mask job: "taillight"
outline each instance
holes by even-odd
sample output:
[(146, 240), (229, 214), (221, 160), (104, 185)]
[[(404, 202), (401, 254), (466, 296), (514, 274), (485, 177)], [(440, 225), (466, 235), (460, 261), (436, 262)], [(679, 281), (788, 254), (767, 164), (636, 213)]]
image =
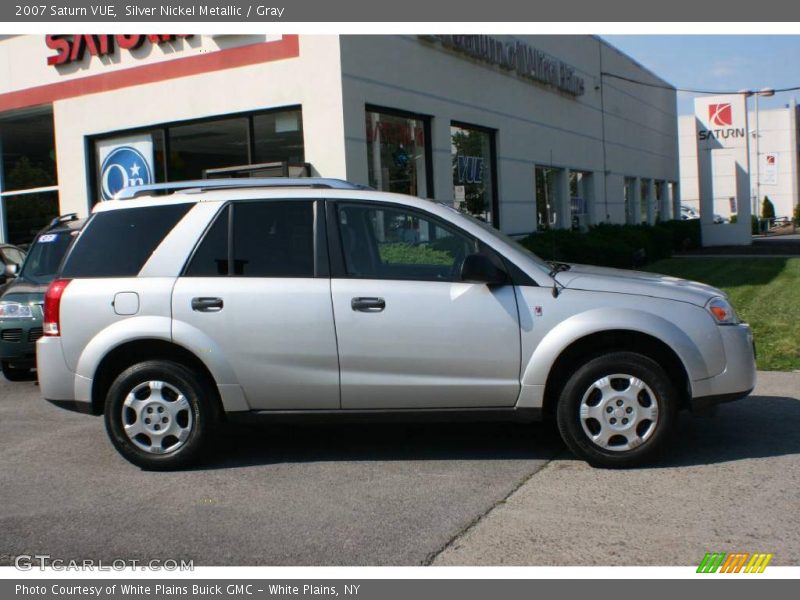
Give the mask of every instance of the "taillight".
[(69, 279), (57, 279), (52, 282), (47, 289), (44, 300), (43, 319), (43, 332), (45, 336), (56, 336), (60, 335), (60, 303), (63, 293), (70, 281)]

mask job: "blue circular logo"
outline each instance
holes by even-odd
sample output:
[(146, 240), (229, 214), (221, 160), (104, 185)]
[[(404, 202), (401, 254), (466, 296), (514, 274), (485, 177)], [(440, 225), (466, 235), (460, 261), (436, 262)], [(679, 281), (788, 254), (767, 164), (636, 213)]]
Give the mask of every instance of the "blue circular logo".
[(152, 175), (149, 164), (142, 153), (130, 146), (120, 146), (109, 153), (101, 165), (101, 191), (103, 200), (110, 200), (116, 193), (125, 188), (150, 184), (152, 180)]

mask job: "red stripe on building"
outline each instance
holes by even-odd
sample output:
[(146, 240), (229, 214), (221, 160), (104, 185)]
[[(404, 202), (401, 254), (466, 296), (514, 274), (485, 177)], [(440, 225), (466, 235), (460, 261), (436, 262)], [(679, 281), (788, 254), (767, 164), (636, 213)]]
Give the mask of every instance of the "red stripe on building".
[(265, 42), (211, 52), (93, 75), (35, 87), (4, 94), (0, 94), (0, 112), (32, 106), (47, 104), (59, 100), (157, 82), (232, 68), (291, 58), (299, 56), (299, 35), (284, 35), (281, 40)]

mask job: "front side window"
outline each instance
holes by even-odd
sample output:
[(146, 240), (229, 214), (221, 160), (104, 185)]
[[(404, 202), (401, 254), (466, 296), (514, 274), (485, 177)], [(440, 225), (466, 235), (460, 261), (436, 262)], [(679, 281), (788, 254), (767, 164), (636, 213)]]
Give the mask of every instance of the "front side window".
[(423, 197), (431, 195), (432, 189), (428, 175), (428, 168), (430, 149), (427, 137), (428, 119), (420, 116), (389, 113), (368, 109), (366, 115), (367, 154), (369, 181), (370, 186), (378, 190)]
[(338, 221), (346, 272), (348, 276), (359, 278), (437, 281), (454, 281), (459, 279), (461, 265), (466, 256), (478, 251), (478, 243), (473, 238), (443, 225), (414, 211), (398, 208), (379, 207), (353, 204), (340, 206), (338, 210)]

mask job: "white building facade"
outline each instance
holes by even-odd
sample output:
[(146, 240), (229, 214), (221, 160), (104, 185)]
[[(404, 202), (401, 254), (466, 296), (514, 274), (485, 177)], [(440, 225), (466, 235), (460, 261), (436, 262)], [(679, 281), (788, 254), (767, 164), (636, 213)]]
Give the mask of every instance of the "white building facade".
[(473, 213), (510, 234), (524, 234), (545, 228), (586, 226), (599, 223), (648, 222), (671, 218), (680, 202), (678, 183), (678, 140), (675, 89), (619, 51), (594, 36), (277, 36), (71, 35), (67, 36), (0, 36), (0, 226), (2, 239), (24, 244), (45, 221), (58, 213), (88, 214), (94, 204), (122, 185), (236, 175), (305, 175), (344, 178), (381, 189), (433, 198)]
[[(760, 216), (764, 197), (768, 197), (774, 206), (776, 217), (791, 217), (800, 196), (800, 179), (798, 175), (800, 156), (800, 135), (797, 106), (793, 100), (786, 108), (759, 110), (758, 119), (753, 109), (748, 112), (750, 201), (753, 215)], [(680, 153), (680, 186), (683, 204), (699, 212), (700, 194), (698, 178), (697, 133), (696, 118), (693, 114), (679, 117)], [(735, 196), (735, 173), (722, 170), (714, 175), (714, 213), (726, 219), (738, 213), (736, 203), (730, 199)], [(760, 136), (756, 145), (756, 135)]]

